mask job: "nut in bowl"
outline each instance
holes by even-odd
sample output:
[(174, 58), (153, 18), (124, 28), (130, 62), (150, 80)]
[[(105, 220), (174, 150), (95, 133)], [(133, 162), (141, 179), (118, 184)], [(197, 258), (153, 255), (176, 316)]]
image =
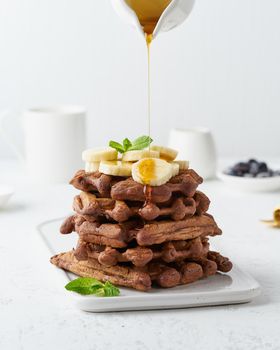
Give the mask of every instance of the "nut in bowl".
[(221, 180), (227, 185), (232, 188), (237, 190), (251, 192), (265, 192), (280, 191), (280, 171), (270, 169), (265, 162), (261, 162), (254, 159), (251, 159), (246, 162), (241, 162), (237, 163), (223, 171), (217, 173), (217, 177)]

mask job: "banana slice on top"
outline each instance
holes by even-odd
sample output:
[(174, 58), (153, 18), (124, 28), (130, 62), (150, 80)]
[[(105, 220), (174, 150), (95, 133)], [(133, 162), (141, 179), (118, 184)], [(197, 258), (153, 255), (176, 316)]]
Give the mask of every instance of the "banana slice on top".
[(120, 176), (127, 177), (131, 176), (132, 172), (132, 163), (120, 161), (101, 161), (100, 164), (99, 168), (99, 172), (109, 175), (116, 176)]
[(99, 168), (100, 162), (86, 162), (85, 167), (85, 172), (88, 173), (95, 172), (99, 170)]
[(132, 176), (135, 181), (144, 185), (159, 186), (164, 184), (169, 181), (173, 174), (173, 169), (171, 164), (164, 160), (156, 158), (145, 158), (140, 160), (132, 165)]
[(118, 153), (117, 150), (114, 149), (110, 147), (106, 147), (108, 148), (98, 148), (88, 149), (82, 152), (82, 159), (86, 162), (95, 162), (106, 161), (117, 160)]
[(122, 159), (124, 161), (134, 162), (144, 158), (160, 158), (160, 155), (158, 151), (155, 151), (146, 149), (144, 150), (136, 150), (128, 151), (123, 154)]
[(172, 167), (172, 176), (175, 176), (179, 174), (180, 168), (178, 163), (172, 162), (170, 163)]
[(177, 151), (171, 148), (161, 146), (153, 145), (152, 147), (151, 145), (151, 150), (156, 151), (160, 153), (160, 158), (168, 161), (172, 161), (177, 158), (178, 153)]
[(179, 165), (179, 170), (185, 170), (189, 169), (189, 161), (183, 160), (176, 160), (171, 163), (175, 163)]

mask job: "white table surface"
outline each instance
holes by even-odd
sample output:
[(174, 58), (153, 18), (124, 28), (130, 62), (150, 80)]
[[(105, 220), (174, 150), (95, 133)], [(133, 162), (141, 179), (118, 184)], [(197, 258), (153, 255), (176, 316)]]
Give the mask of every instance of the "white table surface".
[(85, 313), (75, 308), (64, 293), (64, 282), (54, 266), (49, 263), (50, 254), (33, 228), (42, 221), (66, 215), (71, 209), (72, 198), (76, 191), (67, 185), (45, 186), (41, 187), (28, 185), (21, 170), (16, 163), (9, 161), (0, 161), (0, 183), (13, 184), (16, 188), (16, 192), (6, 209), (0, 211), (0, 350), (26, 349), (31, 350), (36, 349), (85, 349), (162, 349), (204, 349), (227, 350), (280, 349), (280, 230), (270, 229), (259, 222), (259, 218), (269, 218), (275, 206), (280, 205), (280, 193), (262, 194), (245, 194), (233, 192), (217, 181), (208, 182), (200, 186), (212, 200), (211, 211), (225, 233), (222, 237), (215, 238), (224, 253), (229, 256), (243, 269), (250, 273), (261, 285), (263, 294), (250, 304), (163, 311), (152, 311), (98, 314)]

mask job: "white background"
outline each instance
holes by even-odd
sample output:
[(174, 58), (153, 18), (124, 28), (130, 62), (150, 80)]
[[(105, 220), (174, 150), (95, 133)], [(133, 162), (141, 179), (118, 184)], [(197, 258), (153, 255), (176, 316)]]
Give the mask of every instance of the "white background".
[[(160, 142), (166, 142), (169, 128), (176, 127), (205, 126), (211, 128), (215, 136), (220, 156), (278, 156), (280, 152), (279, 132), (280, 128), (280, 0), (197, 0), (195, 8), (189, 19), (181, 27), (161, 36), (154, 42), (152, 50), (153, 101), (152, 135)], [(88, 145), (102, 145), (112, 138), (118, 139), (128, 136), (134, 137), (146, 132), (146, 59), (144, 42), (135, 30), (123, 23), (114, 13), (109, 0), (2, 0), (0, 12), (0, 110), (9, 109), (18, 112), (28, 107), (61, 104), (82, 104), (88, 107)], [(0, 138), (0, 157), (10, 156), (11, 152)], [(15, 129), (13, 137), (18, 139), (19, 133)]]

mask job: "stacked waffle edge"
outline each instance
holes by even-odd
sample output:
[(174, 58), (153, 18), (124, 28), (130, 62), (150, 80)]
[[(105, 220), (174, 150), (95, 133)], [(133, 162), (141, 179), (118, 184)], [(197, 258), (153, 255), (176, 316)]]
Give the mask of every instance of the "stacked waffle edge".
[(83, 277), (94, 277), (104, 282), (108, 280), (117, 285), (133, 288), (138, 290), (147, 291), (154, 285), (166, 288), (194, 282), (201, 278), (213, 275), (219, 271), (226, 272), (231, 271), (232, 265), (228, 258), (224, 257), (218, 253), (210, 250), (209, 243), (209, 237), (218, 235), (222, 233), (212, 216), (207, 213), (210, 202), (207, 196), (196, 189), (202, 183), (202, 179), (192, 168), (181, 172), (164, 185), (150, 188), (148, 201), (145, 187), (132, 179), (106, 175), (99, 172), (87, 173), (82, 170), (78, 171), (70, 183), (82, 192), (74, 198), (73, 207), (75, 214), (67, 218), (61, 226), (61, 234), (68, 234), (75, 231), (79, 237), (76, 249), (69, 252), (59, 254), (51, 258), (51, 262), (55, 265)]

